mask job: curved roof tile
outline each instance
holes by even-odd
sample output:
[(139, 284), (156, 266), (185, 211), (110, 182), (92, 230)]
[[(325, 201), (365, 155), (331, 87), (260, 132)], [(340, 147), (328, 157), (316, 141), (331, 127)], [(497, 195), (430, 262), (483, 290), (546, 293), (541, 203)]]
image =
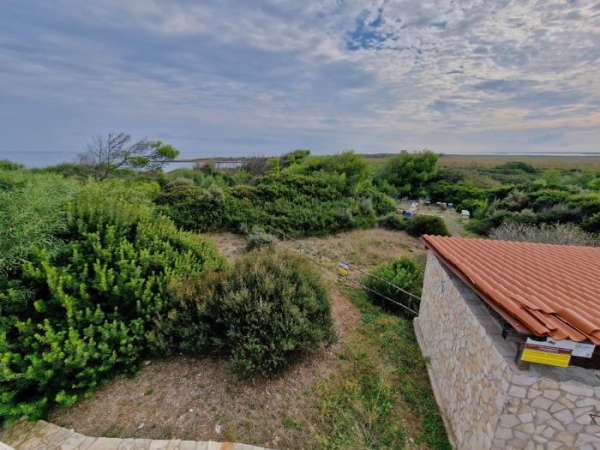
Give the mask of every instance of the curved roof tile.
[(463, 274), (480, 292), (536, 335), (578, 341), (589, 340), (600, 346), (600, 248), (463, 238), (424, 235), (421, 240), (447, 263)]

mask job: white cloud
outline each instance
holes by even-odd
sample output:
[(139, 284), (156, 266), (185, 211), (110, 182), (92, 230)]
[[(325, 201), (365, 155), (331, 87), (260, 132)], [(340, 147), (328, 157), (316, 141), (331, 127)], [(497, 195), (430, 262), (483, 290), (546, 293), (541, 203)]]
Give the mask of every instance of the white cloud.
[[(447, 0), (354, 1), (322, 0), (299, 2), (257, 0), (252, 2), (221, 1), (101, 0), (87, 2), (60, 0), (51, 8), (40, 1), (38, 10), (23, 11), (17, 2), (10, 2), (0, 32), (0, 64), (9, 69), (0, 73), (0, 94), (75, 108), (97, 109), (99, 113), (133, 122), (178, 123), (240, 135), (269, 129), (272, 134), (301, 138), (307, 134), (326, 133), (332, 146), (359, 147), (352, 142), (364, 143), (365, 149), (383, 151), (403, 135), (410, 144), (422, 140), (422, 148), (435, 142), (448, 147), (448, 135), (470, 145), (491, 145), (474, 138), (479, 133), (531, 133), (561, 127), (571, 130), (562, 137), (574, 150), (593, 147), (593, 139), (600, 140), (600, 80), (600, 11), (593, 1)], [(528, 146), (534, 141), (523, 137)]]

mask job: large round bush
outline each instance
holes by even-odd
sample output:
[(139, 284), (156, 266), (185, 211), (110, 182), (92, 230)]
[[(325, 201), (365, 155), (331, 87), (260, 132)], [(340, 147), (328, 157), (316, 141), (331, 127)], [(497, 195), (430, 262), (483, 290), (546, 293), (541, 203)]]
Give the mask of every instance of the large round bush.
[(330, 302), (327, 289), (322, 278), (309, 261), (297, 254), (277, 248), (264, 247), (248, 253), (237, 261), (231, 271), (223, 275), (215, 282), (207, 299), (206, 310), (215, 350), (230, 359), (233, 368), (243, 376), (277, 376), (305, 353), (316, 350), (322, 342), (331, 343), (334, 339)]

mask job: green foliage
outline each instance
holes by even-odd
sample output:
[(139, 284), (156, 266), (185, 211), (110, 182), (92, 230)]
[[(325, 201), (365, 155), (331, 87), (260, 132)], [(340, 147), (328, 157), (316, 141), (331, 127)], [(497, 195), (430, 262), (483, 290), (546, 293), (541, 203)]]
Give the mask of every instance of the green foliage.
[(505, 198), (504, 203), (509, 211), (519, 211), (526, 207), (529, 203), (529, 198), (526, 193), (514, 190)]
[(60, 177), (51, 175), (34, 175), (29, 172), (12, 170), (0, 172), (0, 274), (5, 273), (28, 261), (31, 255), (36, 248), (52, 253), (60, 247), (61, 241), (57, 236), (66, 229), (65, 206), (78, 187), (75, 183), (64, 180)]
[(486, 200), (472, 199), (462, 200), (459, 204), (458, 203), (455, 207), (457, 211), (468, 210), (472, 215), (478, 212), (486, 210), (488, 206), (488, 201)]
[(11, 160), (2, 159), (4, 160), (0, 160), (0, 171), (9, 171), (22, 170), (24, 169), (24, 165), (10, 161)]
[[(206, 180), (200, 180), (196, 177), (197, 171), (179, 171), (178, 175), (193, 179), (193, 184), (175, 178), (164, 185), (163, 192), (156, 199), (161, 211), (168, 215), (180, 226), (188, 230), (199, 231), (227, 230), (237, 232), (244, 226), (250, 228), (272, 226), (292, 235), (325, 235), (357, 228), (368, 228), (374, 226), (376, 217), (394, 211), (395, 205), (393, 200), (372, 186), (369, 164), (364, 157), (349, 152), (327, 157), (310, 157), (307, 152), (300, 151), (287, 155), (294, 163), (249, 180), (233, 180), (223, 191), (223, 195), (213, 187), (214, 192), (210, 195), (199, 187), (200, 182), (206, 185)], [(218, 180), (218, 172), (212, 171), (208, 176)], [(234, 184), (238, 181), (252, 184)]]
[(458, 206), (463, 204), (463, 202), (476, 200), (483, 201), (494, 198), (495, 192), (492, 190), (482, 188), (478, 188), (467, 184), (456, 184), (445, 181), (441, 181), (430, 184), (427, 189), (432, 201), (435, 202), (440, 202), (453, 203)]
[(439, 217), (435, 216), (416, 215), (406, 221), (405, 231), (410, 235), (416, 237), (426, 234), (441, 236), (450, 236), (450, 234), (443, 219)]
[(170, 182), (156, 199), (156, 203), (162, 206), (160, 210), (172, 218), (175, 223), (186, 230), (203, 232), (214, 231), (224, 228), (226, 219), (226, 196), (222, 189), (215, 185), (211, 185), (207, 190), (196, 186), (191, 179), (179, 178)]
[(24, 414), (39, 417), (53, 404), (69, 406), (81, 395), (118, 373), (135, 371), (141, 355), (162, 354), (180, 350), (181, 332), (175, 325), (183, 304), (197, 293), (181, 290), (182, 286), (194, 286), (189, 280), (199, 280), (206, 270), (218, 270), (226, 264), (214, 248), (196, 235), (180, 232), (168, 218), (154, 214), (150, 202), (158, 189), (155, 185), (114, 182), (88, 185), (75, 195), (64, 211), (65, 225), (58, 231), (65, 244), (52, 253), (41, 247), (35, 247), (29, 261), (0, 280), (0, 300), (2, 307), (0, 319), (0, 349), (2, 353), (2, 371), (0, 375), (0, 417), (15, 417)]
[(246, 251), (250, 251), (262, 247), (269, 247), (273, 248), (277, 241), (276, 237), (266, 232), (262, 228), (254, 227), (251, 231), (246, 234)]
[(423, 188), (427, 182), (434, 179), (437, 174), (437, 167), (438, 155), (428, 150), (418, 153), (409, 153), (405, 150), (399, 155), (391, 158), (385, 163), (376, 176), (376, 181), (378, 185), (386, 184), (394, 188), (396, 197), (409, 196), (415, 197), (424, 195)]
[(530, 164), (524, 162), (516, 161), (510, 161), (503, 164), (494, 167), (495, 170), (500, 171), (504, 170), (509, 171), (520, 171), (528, 173), (535, 173), (536, 169)]
[(490, 231), (489, 234), (490, 239), (513, 241), (530, 242), (582, 246), (600, 246), (600, 239), (592, 234), (584, 231), (572, 224), (545, 224), (535, 225), (524, 223), (518, 223), (514, 221), (506, 221), (500, 226)]
[(206, 315), (211, 328), (210, 332), (215, 349), (221, 355), (227, 355), (235, 372), (245, 376), (265, 376), (270, 377), (278, 375), (305, 354), (317, 349), (322, 341), (330, 343), (334, 340), (330, 301), (326, 287), (320, 275), (309, 261), (296, 254), (281, 250), (264, 247), (249, 253), (237, 260), (232, 270), (214, 280), (206, 301)]
[(406, 257), (392, 259), (388, 262), (379, 265), (362, 278), (361, 282), (370, 289), (377, 292), (367, 291), (365, 295), (375, 304), (381, 306), (387, 310), (395, 312), (410, 319), (414, 318), (414, 314), (404, 308), (389, 301), (377, 294), (379, 293), (413, 310), (418, 312), (419, 306), (419, 300), (411, 295), (420, 297), (422, 288), (424, 273), (424, 269), (422, 265), (411, 259)]
[(376, 211), (393, 211), (393, 203), (382, 194), (370, 188), (352, 196), (344, 194), (348, 189), (346, 174), (319, 172), (307, 175), (290, 171), (285, 171), (276, 174), (269, 174), (258, 179), (254, 187), (237, 186), (227, 191), (232, 198), (227, 199), (227, 228), (233, 231), (238, 230), (242, 224), (266, 227), (270, 225), (292, 235), (325, 235), (357, 228), (368, 228), (374, 226)]
[(350, 194), (357, 191), (370, 177), (370, 165), (364, 156), (355, 154), (351, 151), (347, 151), (333, 156), (316, 156), (308, 157), (303, 160), (302, 164), (298, 164), (291, 168), (295, 172), (309, 175), (317, 173), (334, 174), (340, 176), (342, 181), (340, 187), (340, 191), (345, 194)]
[(562, 186), (563, 184), (562, 174), (560, 169), (548, 169), (544, 171), (542, 180), (543, 180), (545, 186), (549, 188), (557, 188)]
[(410, 435), (414, 437), (416, 446), (440, 450), (451, 450), (439, 410), (428, 380), (427, 370), (416, 341), (410, 321), (401, 317), (391, 316), (366, 301), (364, 292), (350, 291), (362, 315), (362, 324), (351, 336), (341, 356), (343, 360), (341, 371), (319, 386), (316, 392), (318, 411), (317, 419), (319, 424), (312, 444), (307, 448), (340, 449), (404, 449), (407, 433), (405, 427), (406, 416), (411, 419)]
[(406, 229), (406, 226), (409, 219), (403, 217), (399, 214), (395, 213), (391, 213), (377, 219), (378, 225), (386, 229), (398, 231)]
[(46, 167), (38, 169), (31, 169), (31, 172), (35, 172), (48, 173), (58, 174), (62, 175), (66, 177), (76, 178), (81, 180), (85, 180), (93, 174), (88, 167), (79, 164), (73, 163), (62, 163), (60, 164)]
[[(506, 221), (515, 223), (530, 224), (544, 224), (571, 223), (591, 232), (598, 232), (595, 215), (600, 213), (600, 193), (592, 191), (584, 191), (580, 185), (567, 183), (582, 183), (588, 185), (593, 182), (591, 175), (575, 172), (573, 176), (563, 176), (559, 169), (550, 169), (544, 172), (543, 182), (524, 185), (507, 193), (502, 200), (493, 202), (487, 209), (483, 209), (475, 215), (476, 219), (467, 225), (468, 230), (481, 234), (486, 234)], [(502, 197), (500, 190), (496, 188), (497, 197)]]
[(600, 212), (593, 215), (588, 217), (587, 217), (582, 220), (581, 227), (585, 231), (593, 233), (600, 233)]
[(280, 158), (280, 167), (285, 168), (295, 164), (299, 164), (303, 162), (306, 158), (310, 156), (311, 151), (307, 149), (299, 149), (292, 152), (288, 153), (284, 155)]

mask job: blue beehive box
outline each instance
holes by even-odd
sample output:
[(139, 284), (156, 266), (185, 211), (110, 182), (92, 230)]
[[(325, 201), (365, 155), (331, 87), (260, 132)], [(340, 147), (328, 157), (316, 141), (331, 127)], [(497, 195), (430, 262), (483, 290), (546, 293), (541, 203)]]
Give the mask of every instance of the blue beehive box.
[(409, 218), (413, 216), (413, 212), (409, 211), (405, 211), (403, 215), (406, 217), (410, 217)]

